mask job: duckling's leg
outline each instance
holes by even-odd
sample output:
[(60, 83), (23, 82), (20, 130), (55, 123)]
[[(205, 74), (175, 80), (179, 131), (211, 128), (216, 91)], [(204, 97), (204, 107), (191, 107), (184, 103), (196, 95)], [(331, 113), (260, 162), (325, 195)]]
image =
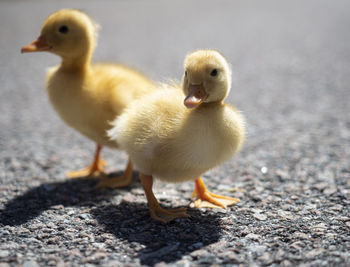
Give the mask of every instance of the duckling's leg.
[(112, 177), (108, 177), (102, 178), (98, 184), (97, 183), (97, 187), (102, 188), (100, 187), (117, 188), (128, 186), (131, 182), (132, 180), (132, 176), (133, 172), (132, 173), (133, 168), (131, 160), (129, 158), (127, 166), (124, 172), (121, 176)]
[(149, 175), (145, 175), (141, 173), (140, 174), (140, 180), (147, 198), (149, 208), (151, 217), (155, 220), (162, 223), (167, 223), (177, 218), (185, 218), (189, 216), (186, 212), (186, 208), (182, 208), (170, 210), (168, 210), (161, 208), (156, 198), (153, 193), (152, 189), (153, 183), (153, 177)]
[(197, 196), (197, 198), (194, 203), (194, 206), (198, 208), (204, 207), (215, 208), (225, 208), (228, 206), (234, 205), (240, 201), (238, 198), (233, 198), (214, 194), (207, 190), (207, 189), (201, 177), (200, 177), (195, 180), (195, 188), (192, 194), (192, 198), (196, 196)]
[(89, 167), (81, 170), (68, 172), (67, 176), (70, 178), (89, 177), (93, 176), (94, 175), (99, 175), (103, 173), (103, 170), (106, 165), (105, 161), (102, 159), (100, 155), (102, 147), (101, 145), (97, 144), (93, 162), (92, 163)]

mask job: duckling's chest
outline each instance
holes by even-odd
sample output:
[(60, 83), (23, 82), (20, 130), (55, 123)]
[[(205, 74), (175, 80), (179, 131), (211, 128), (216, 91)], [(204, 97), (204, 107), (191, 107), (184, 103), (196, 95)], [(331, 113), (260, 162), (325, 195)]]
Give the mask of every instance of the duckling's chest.
[(108, 106), (104, 105), (104, 100), (96, 98), (91, 88), (83, 76), (74, 77), (70, 75), (56, 74), (48, 77), (47, 84), (47, 92), (51, 103), (56, 111), (64, 122), (84, 135), (93, 140), (102, 144), (108, 141), (105, 132), (109, 126), (108, 125), (108, 121), (113, 119), (113, 112), (107, 112)]
[(159, 140), (158, 145), (153, 147), (153, 165), (154, 171), (159, 178), (167, 180), (170, 178), (178, 181), (193, 178), (212, 168), (221, 162), (227, 157), (227, 151), (230, 145), (226, 141), (223, 131), (223, 125), (216, 120), (211, 120), (204, 116), (197, 116), (192, 120), (191, 118), (179, 128), (163, 140)]

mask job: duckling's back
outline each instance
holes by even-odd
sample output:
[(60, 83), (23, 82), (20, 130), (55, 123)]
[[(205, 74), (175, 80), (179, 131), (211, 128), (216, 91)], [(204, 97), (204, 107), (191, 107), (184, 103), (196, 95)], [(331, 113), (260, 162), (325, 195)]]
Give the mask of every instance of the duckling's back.
[(143, 95), (151, 92), (155, 87), (152, 82), (137, 72), (120, 65), (104, 64), (95, 64), (85, 71), (77, 72), (70, 72), (62, 70), (58, 67), (50, 69), (47, 76), (47, 90), (51, 103), (64, 122), (87, 137), (102, 145), (113, 147), (117, 146), (116, 142), (111, 142), (105, 132), (111, 127), (109, 123), (117, 116), (134, 100)]

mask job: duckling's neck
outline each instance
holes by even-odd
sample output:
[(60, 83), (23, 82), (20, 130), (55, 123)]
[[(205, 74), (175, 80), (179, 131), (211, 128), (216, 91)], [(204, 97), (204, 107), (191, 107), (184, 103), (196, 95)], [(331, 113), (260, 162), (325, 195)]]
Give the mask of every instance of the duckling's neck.
[(207, 109), (219, 107), (223, 105), (224, 105), (224, 101), (217, 101), (213, 102), (205, 103), (205, 102), (201, 104), (200, 105), (198, 108), (199, 109)]
[(86, 55), (86, 56), (77, 57), (77, 58), (66, 57), (62, 57), (62, 61), (60, 66), (61, 70), (66, 71), (85, 71), (89, 68), (91, 59), (91, 57), (90, 55)]

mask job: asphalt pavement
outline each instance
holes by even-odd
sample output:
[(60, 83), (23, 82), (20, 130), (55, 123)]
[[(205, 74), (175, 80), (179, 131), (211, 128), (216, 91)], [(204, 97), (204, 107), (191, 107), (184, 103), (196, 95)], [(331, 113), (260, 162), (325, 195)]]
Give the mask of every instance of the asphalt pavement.
[[(137, 1), (40, 1), (0, 1), (0, 266), (159, 266), (280, 266), (349, 266), (350, 260), (350, 73), (350, 1), (185, 1)], [(191, 209), (192, 182), (177, 184), (155, 183), (155, 194), (166, 207), (189, 206), (190, 218), (163, 225), (150, 220), (144, 195), (135, 171), (135, 180), (128, 188), (111, 190), (95, 188), (96, 180), (68, 180), (66, 172), (89, 165), (95, 145), (62, 123), (49, 103), (45, 90), (45, 69), (59, 63), (58, 57), (47, 53), (20, 54), (20, 48), (38, 37), (42, 23), (49, 14), (61, 8), (79, 8), (92, 16), (101, 26), (94, 61), (117, 62), (136, 68), (156, 81), (180, 80), (183, 70), (183, 60), (188, 52), (201, 48), (219, 49), (232, 65), (234, 80), (228, 101), (242, 111), (247, 121), (247, 139), (243, 150), (229, 162), (206, 173), (203, 178), (211, 191), (241, 198), (241, 203), (226, 210)], [(127, 156), (121, 151), (105, 149), (103, 153), (111, 173), (122, 172)]]

